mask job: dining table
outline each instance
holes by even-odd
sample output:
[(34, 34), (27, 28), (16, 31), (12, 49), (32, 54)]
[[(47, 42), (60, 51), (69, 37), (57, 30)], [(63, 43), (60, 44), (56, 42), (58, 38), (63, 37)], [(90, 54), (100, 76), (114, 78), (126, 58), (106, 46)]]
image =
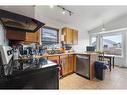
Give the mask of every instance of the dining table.
[(105, 58), (102, 60), (108, 59), (109, 61), (110, 66), (109, 67), (109, 68), (111, 72), (111, 67), (112, 65), (114, 69), (114, 63), (115, 55), (103, 54), (105, 55), (99, 55), (99, 59)]

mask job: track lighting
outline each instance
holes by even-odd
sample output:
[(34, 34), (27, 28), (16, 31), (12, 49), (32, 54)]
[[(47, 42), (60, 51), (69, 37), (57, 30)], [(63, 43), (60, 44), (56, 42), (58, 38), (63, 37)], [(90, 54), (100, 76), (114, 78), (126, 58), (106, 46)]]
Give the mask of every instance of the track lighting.
[(75, 13), (73, 13), (73, 12), (61, 6), (57, 5), (57, 7), (62, 9), (62, 11), (63, 9), (62, 14), (66, 14), (64, 13), (68, 12), (70, 16)]
[(63, 9), (62, 14), (65, 14), (65, 11)]

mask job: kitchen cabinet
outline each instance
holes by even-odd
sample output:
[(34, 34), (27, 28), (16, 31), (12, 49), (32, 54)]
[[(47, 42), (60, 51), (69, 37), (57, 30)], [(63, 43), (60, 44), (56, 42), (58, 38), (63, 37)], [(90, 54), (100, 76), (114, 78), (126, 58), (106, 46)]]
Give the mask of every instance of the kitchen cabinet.
[(39, 42), (40, 35), (39, 31), (35, 32), (26, 32), (26, 37), (25, 41), (30, 42)]
[(77, 30), (73, 30), (73, 44), (78, 44), (78, 31)]
[(47, 59), (56, 63), (59, 63), (59, 56), (48, 56)]
[(74, 72), (76, 72), (76, 63), (77, 65), (76, 60), (76, 55), (74, 53), (73, 58), (73, 60), (74, 64), (73, 62), (74, 66)]
[(73, 73), (74, 71), (74, 60), (73, 55), (68, 55), (68, 73)]
[(62, 72), (63, 76), (65, 76), (74, 72), (75, 72), (75, 55), (73, 54), (65, 54), (56, 56), (55, 55), (53, 56), (47, 56), (47, 59), (54, 62), (58, 64), (61, 64), (62, 68)]
[(77, 30), (66, 27), (64, 28), (62, 28), (62, 35), (65, 35), (65, 39), (64, 40), (65, 44), (78, 44), (78, 31)]
[(6, 33), (6, 35), (7, 39), (11, 40), (15, 40), (27, 42), (39, 42), (40, 36), (40, 35), (39, 31), (35, 32), (29, 32), (17, 31), (8, 29)]
[(26, 32), (23, 32), (11, 30), (7, 30), (6, 35), (7, 39), (11, 40), (15, 40), (24, 41), (26, 38)]
[(62, 55), (64, 56), (60, 56), (60, 60), (62, 67), (62, 72), (63, 76), (67, 75), (68, 73), (68, 55)]
[[(64, 76), (65, 76), (74, 72), (74, 60), (73, 55), (69, 54), (70, 55), (64, 55), (64, 58), (60, 58), (62, 67), (63, 75)], [(62, 55), (61, 57), (63, 57)]]

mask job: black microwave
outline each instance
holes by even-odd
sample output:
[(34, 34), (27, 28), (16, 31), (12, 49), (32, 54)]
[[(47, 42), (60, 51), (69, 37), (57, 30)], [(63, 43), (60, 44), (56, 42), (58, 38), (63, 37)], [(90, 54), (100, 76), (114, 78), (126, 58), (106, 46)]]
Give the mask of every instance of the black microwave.
[(87, 46), (86, 49), (86, 51), (92, 51), (90, 52), (95, 51), (95, 46)]

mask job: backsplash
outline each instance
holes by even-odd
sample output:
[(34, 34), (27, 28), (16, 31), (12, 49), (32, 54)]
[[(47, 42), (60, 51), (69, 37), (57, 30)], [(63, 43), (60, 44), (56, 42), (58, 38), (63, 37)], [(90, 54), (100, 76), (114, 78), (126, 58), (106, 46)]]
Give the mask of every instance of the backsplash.
[(75, 52), (82, 52), (86, 51), (86, 46), (90, 45), (89, 44), (89, 41), (87, 40), (79, 40), (78, 43), (78, 45), (73, 45), (73, 47), (71, 48), (73, 48)]

